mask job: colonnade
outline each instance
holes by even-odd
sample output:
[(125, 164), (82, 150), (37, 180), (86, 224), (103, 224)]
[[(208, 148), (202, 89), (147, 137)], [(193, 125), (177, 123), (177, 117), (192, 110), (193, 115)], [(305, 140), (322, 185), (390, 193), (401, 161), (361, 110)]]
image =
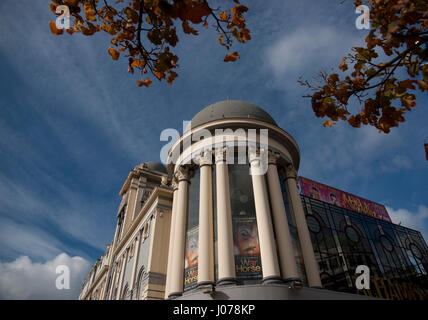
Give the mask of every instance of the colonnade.
[[(294, 281), (299, 279), (298, 271), (290, 234), (285, 206), (280, 184), (277, 161), (279, 156), (271, 151), (256, 149), (249, 152), (249, 160), (251, 169), (263, 278), (263, 283), (286, 281)], [(227, 149), (215, 149), (215, 161), (213, 165), (213, 153), (210, 149), (204, 151), (195, 159), (200, 171), (199, 216), (199, 230), (198, 285), (214, 284), (214, 241), (213, 228), (214, 220), (213, 213), (212, 166), (215, 165), (216, 173), (217, 238), (218, 244), (217, 260), (218, 274), (217, 285), (232, 283), (236, 281), (233, 238), (228, 166), (226, 159)], [(183, 291), (184, 273), (184, 259), (189, 186), (193, 171), (192, 166), (184, 165), (177, 169), (173, 181), (174, 193), (167, 272), (167, 280), (165, 294), (165, 298), (170, 298), (181, 295)], [(291, 164), (286, 167), (286, 177), (285, 181), (291, 210), (295, 220), (306, 271), (309, 287), (321, 287), (321, 282), (317, 265), (303, 208), (297, 186), (297, 172)], [(268, 152), (268, 168), (263, 171), (261, 158), (262, 152)]]

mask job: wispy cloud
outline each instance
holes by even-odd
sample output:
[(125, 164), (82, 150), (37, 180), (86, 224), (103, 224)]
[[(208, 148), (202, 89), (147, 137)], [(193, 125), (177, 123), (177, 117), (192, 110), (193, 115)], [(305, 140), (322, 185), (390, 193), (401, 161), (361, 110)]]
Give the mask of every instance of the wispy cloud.
[(390, 161), (381, 165), (381, 170), (387, 172), (397, 172), (401, 170), (404, 170), (412, 168), (412, 162), (409, 157), (408, 157), (404, 155), (395, 155)]
[(266, 66), (275, 76), (277, 87), (286, 86), (296, 86), (296, 81), (297, 77), (303, 75), (307, 77), (315, 76), (320, 71), (337, 65), (341, 58), (346, 55), (353, 46), (360, 45), (363, 41), (362, 35), (343, 30), (339, 30), (333, 26), (326, 25), (321, 27), (301, 26), (279, 38), (265, 50)]

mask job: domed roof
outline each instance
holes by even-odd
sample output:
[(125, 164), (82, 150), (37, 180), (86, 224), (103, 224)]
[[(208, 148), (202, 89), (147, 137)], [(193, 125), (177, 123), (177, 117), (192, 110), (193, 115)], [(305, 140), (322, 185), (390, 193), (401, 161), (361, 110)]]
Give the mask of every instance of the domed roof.
[(135, 167), (138, 168), (144, 168), (149, 170), (156, 171), (164, 173), (167, 173), (167, 171), (164, 165), (160, 162), (152, 161), (147, 161), (149, 162), (144, 162)]
[(259, 107), (253, 104), (246, 102), (238, 100), (226, 100), (212, 104), (205, 108), (195, 115), (191, 121), (191, 126), (193, 128), (206, 123), (217, 120), (231, 118), (248, 118), (263, 121), (277, 126), (277, 124), (273, 118), (265, 111)]

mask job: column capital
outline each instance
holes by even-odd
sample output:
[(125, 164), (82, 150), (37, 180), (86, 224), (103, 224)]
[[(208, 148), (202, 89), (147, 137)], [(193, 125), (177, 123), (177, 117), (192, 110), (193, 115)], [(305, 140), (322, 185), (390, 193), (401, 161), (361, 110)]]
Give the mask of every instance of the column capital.
[(254, 161), (259, 160), (264, 156), (266, 156), (266, 149), (258, 147), (249, 147), (248, 150), (249, 161), (250, 163)]
[(183, 165), (179, 167), (175, 174), (175, 176), (178, 182), (185, 181), (191, 182), (189, 181), (193, 176), (194, 172), (193, 168), (189, 165)]
[(228, 155), (232, 149), (232, 151), (234, 150), (230, 147), (222, 147), (220, 148), (216, 148), (215, 151), (215, 161), (216, 163), (221, 162), (227, 162), (228, 156)]
[(297, 181), (297, 171), (292, 164), (288, 164), (285, 171), (286, 173), (286, 179), (293, 179)]
[(199, 166), (200, 167), (207, 165), (212, 165), (213, 163), (213, 154), (212, 150), (207, 149), (202, 151), (195, 157), (195, 161)]
[(279, 153), (271, 151), (270, 149), (268, 152), (268, 164), (271, 165), (269, 164), (277, 165), (277, 162), (280, 156), (279, 157)]
[(256, 147), (258, 148), (252, 147), (248, 148), (249, 161), (251, 169), (250, 175), (263, 175), (267, 172), (268, 164), (268, 156), (267, 149)]
[(174, 191), (178, 190), (178, 181), (176, 177), (174, 176), (171, 182), (171, 183), (173, 190)]

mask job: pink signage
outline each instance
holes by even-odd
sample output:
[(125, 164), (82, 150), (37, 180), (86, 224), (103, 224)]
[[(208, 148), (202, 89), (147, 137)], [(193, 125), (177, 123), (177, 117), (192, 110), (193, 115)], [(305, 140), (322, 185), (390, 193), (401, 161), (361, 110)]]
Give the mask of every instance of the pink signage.
[(312, 180), (303, 177), (299, 177), (299, 181), (302, 194), (306, 196), (332, 204), (344, 208), (377, 218), (386, 221), (391, 222), (391, 220), (385, 206), (340, 190), (334, 188)]

